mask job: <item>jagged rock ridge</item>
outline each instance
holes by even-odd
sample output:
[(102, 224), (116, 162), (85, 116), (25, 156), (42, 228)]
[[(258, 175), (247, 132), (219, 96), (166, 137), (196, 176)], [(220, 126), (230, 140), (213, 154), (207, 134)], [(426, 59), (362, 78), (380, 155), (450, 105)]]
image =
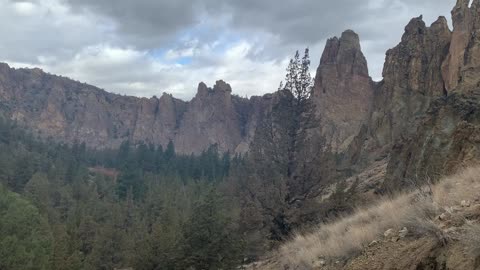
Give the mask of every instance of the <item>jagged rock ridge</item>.
[(409, 181), (421, 181), (425, 179), (435, 179), (444, 174), (451, 173), (465, 164), (477, 162), (480, 157), (480, 142), (478, 138), (480, 115), (478, 115), (480, 87), (479, 82), (480, 74), (478, 58), (480, 47), (478, 40), (480, 13), (479, 14), (480, 1), (475, 0), (469, 8), (468, 1), (459, 0), (452, 12), (454, 30), (450, 32), (445, 18), (441, 17), (427, 28), (421, 16), (410, 21), (399, 45), (388, 51), (383, 73), (384, 79), (376, 88), (371, 112), (365, 124), (350, 146), (343, 160), (343, 168), (355, 168), (357, 173), (376, 160), (385, 159), (388, 164), (386, 176), (386, 187), (395, 187), (404, 185)]
[[(173, 141), (179, 153), (199, 153), (214, 144), (218, 145), (219, 150), (235, 152), (248, 150), (245, 146), (252, 137), (252, 132), (255, 128), (255, 119), (271, 98), (255, 97), (250, 100), (231, 95), (231, 87), (223, 81), (217, 81), (213, 88), (209, 88), (203, 83), (199, 84), (197, 95), (189, 102), (185, 102), (165, 93), (159, 98), (139, 98), (112, 94), (92, 86), (65, 78), (48, 74), (38, 69), (14, 69), (5, 64), (0, 64), (0, 91), (1, 109), (7, 116), (36, 131), (41, 137), (52, 137), (58, 140), (71, 143), (75, 141), (84, 142), (91, 147), (117, 147), (125, 140), (150, 143), (165, 146), (169, 141)], [(250, 103), (256, 104), (257, 110), (251, 110)]]

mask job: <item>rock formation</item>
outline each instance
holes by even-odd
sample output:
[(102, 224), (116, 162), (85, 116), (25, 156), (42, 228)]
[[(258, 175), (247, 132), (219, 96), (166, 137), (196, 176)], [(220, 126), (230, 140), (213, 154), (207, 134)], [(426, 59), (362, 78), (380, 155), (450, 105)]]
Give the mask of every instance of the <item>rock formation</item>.
[(427, 179), (436, 179), (442, 175), (451, 173), (466, 164), (477, 162), (480, 158), (479, 124), (480, 120), (479, 110), (480, 106), (480, 64), (479, 60), (480, 45), (477, 34), (480, 28), (480, 1), (474, 0), (470, 8), (467, 1), (459, 0), (452, 12), (454, 31), (450, 32), (445, 18), (441, 17), (428, 28), (420, 17), (412, 19), (405, 29), (400, 45), (388, 51), (384, 68), (384, 80), (378, 84), (374, 97), (372, 111), (366, 124), (350, 146), (342, 166), (354, 168), (359, 172), (374, 161), (383, 159), (388, 163), (385, 180), (385, 188), (397, 188), (407, 185), (413, 181), (421, 182)]
[(179, 128), (174, 140), (176, 148), (181, 152), (192, 152), (196, 153), (200, 152), (210, 145), (217, 144), (221, 151), (235, 151), (236, 147), (241, 143), (244, 137), (242, 133), (242, 128), (245, 123), (241, 123), (241, 111), (237, 111), (232, 100), (231, 90), (231, 86), (223, 81), (217, 81), (213, 89), (208, 88), (204, 83), (200, 83), (198, 87), (198, 91), (196, 95), (189, 104)]
[(469, 1), (458, 0), (452, 12), (453, 30), (448, 51), (442, 65), (442, 78), (437, 80), (445, 82), (445, 96), (433, 100), (425, 114), (419, 117), (420, 121), (414, 133), (396, 141), (392, 150), (386, 176), (386, 188), (394, 188), (405, 185), (407, 181), (416, 181), (420, 182), (425, 179), (436, 179), (441, 175), (450, 174), (467, 165), (477, 162), (480, 158), (480, 71), (480, 44), (478, 34), (480, 30), (480, 1), (475, 0), (469, 8)]
[(436, 181), (440, 176), (454, 174), (458, 169), (477, 164), (480, 159), (480, 90), (474, 94), (470, 95), (455, 93), (445, 98), (438, 99), (434, 101), (418, 127), (417, 131), (413, 136), (397, 142), (392, 149), (390, 161), (388, 165), (385, 184), (388, 189), (396, 189), (414, 182), (422, 182), (427, 179)]
[(325, 137), (328, 147), (335, 152), (340, 152), (344, 151), (359, 131), (362, 125), (367, 118), (371, 105), (373, 94), (373, 83), (368, 73), (367, 62), (361, 50), (359, 38), (357, 34), (350, 29), (341, 34), (340, 40), (336, 37), (328, 40), (319, 65), (316, 76), (313, 95), (321, 122), (321, 134)]
[(249, 100), (232, 95), (231, 85), (219, 80), (213, 88), (208, 88), (204, 83), (200, 83), (195, 97), (189, 103), (176, 99), (168, 94), (163, 94), (161, 98), (139, 98), (112, 94), (92, 86), (65, 78), (48, 74), (39, 69), (14, 69), (5, 64), (0, 64), (0, 112), (33, 130), (42, 137), (51, 137), (64, 142), (84, 141), (91, 147), (116, 148), (124, 141), (143, 142), (166, 146), (172, 140), (178, 152), (187, 154), (200, 152), (215, 144), (223, 152), (246, 152), (256, 127), (256, 119), (271, 101), (270, 95), (263, 97), (253, 97)]
[(445, 18), (441, 17), (428, 28), (420, 16), (411, 20), (405, 28), (405, 32), (399, 45), (387, 52), (383, 73), (384, 79), (376, 86), (371, 112), (365, 125), (348, 150), (347, 166), (354, 164), (362, 166), (370, 163), (374, 159), (381, 159), (387, 157), (393, 143), (402, 136), (408, 136), (416, 131), (416, 120), (426, 112), (432, 100), (446, 95), (442, 75), (441, 66), (447, 55), (450, 44), (451, 34)]
[(479, 87), (480, 79), (478, 75), (480, 71), (480, 14), (480, 0), (474, 0), (469, 8), (469, 0), (458, 0), (456, 5), (452, 11), (453, 32), (447, 60), (443, 64), (442, 69), (446, 87), (448, 91), (452, 91), (457, 90), (457, 86), (461, 86), (461, 90), (471, 90)]

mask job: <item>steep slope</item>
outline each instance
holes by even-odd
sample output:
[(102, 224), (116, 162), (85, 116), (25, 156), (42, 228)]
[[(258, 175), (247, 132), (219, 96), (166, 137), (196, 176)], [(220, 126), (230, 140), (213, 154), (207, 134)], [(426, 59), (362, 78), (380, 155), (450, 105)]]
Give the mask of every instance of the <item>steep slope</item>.
[[(479, 169), (464, 169), (468, 166), (480, 163), (480, 71), (478, 34), (480, 30), (480, 0), (474, 0), (469, 8), (469, 1), (459, 0), (452, 12), (454, 30), (450, 31), (445, 18), (441, 17), (430, 26), (426, 26), (421, 16), (410, 21), (399, 45), (387, 52), (382, 81), (375, 85), (370, 110), (362, 127), (343, 155), (339, 155), (337, 167), (338, 179), (346, 179), (344, 187), (347, 191), (355, 186), (358, 195), (371, 200), (386, 191), (396, 192), (409, 186), (417, 189), (392, 201), (388, 200), (362, 210), (353, 215), (315, 229), (311, 234), (299, 235), (276, 254), (262, 262), (251, 264), (248, 269), (442, 269), (478, 269), (480, 265), (480, 254), (478, 250), (480, 226)], [(320, 199), (327, 203), (333, 191), (330, 186)], [(462, 172), (434, 184), (438, 180), (457, 171)], [(428, 184), (426, 189), (419, 187)]]
[(379, 269), (433, 269), (472, 270), (480, 268), (480, 253), (478, 249), (480, 226), (480, 167), (472, 167), (444, 179), (432, 188), (431, 194), (419, 190), (380, 202), (370, 207), (359, 210), (354, 214), (316, 229), (310, 233), (298, 235), (284, 245), (267, 260), (249, 265), (246, 269), (300, 269), (304, 270), (315, 269)]

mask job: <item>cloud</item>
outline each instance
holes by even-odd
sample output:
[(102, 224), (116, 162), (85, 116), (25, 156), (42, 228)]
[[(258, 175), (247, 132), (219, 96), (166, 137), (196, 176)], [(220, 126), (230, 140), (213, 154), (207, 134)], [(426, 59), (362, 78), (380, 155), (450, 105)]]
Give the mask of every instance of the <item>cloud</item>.
[(199, 80), (211, 84), (218, 79), (227, 80), (238, 95), (251, 95), (274, 91), (283, 77), (287, 59), (297, 50), (309, 46), (311, 50), (312, 70), (316, 68), (326, 39), (348, 29), (352, 29), (359, 33), (372, 76), (379, 81), (386, 50), (399, 42), (405, 26), (411, 18), (423, 14), (427, 23), (431, 23), (440, 15), (448, 15), (456, 0), (367, 0), (363, 1), (353, 0), (320, 1), (316, 0), (285, 0), (280, 3), (276, 0), (135, 0), (0, 0), (0, 33), (4, 38), (0, 44), (0, 61), (6, 61), (16, 66), (38, 66), (49, 72), (64, 75), (102, 87), (109, 91), (131, 95), (143, 96), (160, 95), (164, 90), (184, 99), (190, 99), (194, 94)]

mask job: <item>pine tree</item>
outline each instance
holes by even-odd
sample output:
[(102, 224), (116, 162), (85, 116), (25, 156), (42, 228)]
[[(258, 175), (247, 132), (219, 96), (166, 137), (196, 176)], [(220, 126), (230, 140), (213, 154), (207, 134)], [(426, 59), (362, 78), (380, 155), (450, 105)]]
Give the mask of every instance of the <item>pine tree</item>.
[(292, 225), (300, 214), (296, 209), (302, 208), (298, 204), (305, 204), (317, 195), (322, 180), (320, 160), (324, 157), (321, 152), (323, 143), (321, 137), (316, 135), (318, 122), (314, 103), (312, 99), (313, 83), (309, 70), (310, 64), (308, 47), (302, 58), (297, 50), (287, 69), (285, 82), (281, 82), (271, 110), (263, 116), (257, 129), (252, 143), (247, 170), (252, 170), (251, 174), (239, 180), (245, 193), (242, 197), (251, 199), (244, 205), (256, 205), (263, 214), (269, 227), (270, 239), (281, 240), (291, 231)]
[(181, 269), (232, 269), (240, 263), (243, 243), (238, 235), (232, 228), (233, 224), (225, 214), (222, 209), (223, 204), (222, 199), (216, 190), (212, 189), (207, 194), (204, 199), (197, 204), (194, 209), (193, 214), (185, 228), (183, 248), (184, 257), (181, 263)]

